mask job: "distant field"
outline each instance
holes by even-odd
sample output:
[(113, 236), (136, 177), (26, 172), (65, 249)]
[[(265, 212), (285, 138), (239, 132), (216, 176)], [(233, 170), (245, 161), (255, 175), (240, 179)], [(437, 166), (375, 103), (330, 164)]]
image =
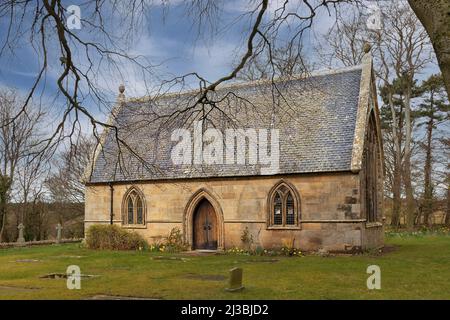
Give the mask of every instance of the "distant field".
[[(293, 257), (262, 257), (231, 255), (194, 256), (141, 252), (94, 251), (81, 248), (79, 244), (57, 245), (40, 247), (5, 249), (0, 250), (0, 299), (82, 299), (106, 295), (163, 299), (450, 299), (450, 236), (388, 237), (385, 241), (391, 250), (383, 255), (369, 254), (350, 256), (321, 257), (317, 256)], [(81, 290), (67, 290), (65, 279), (44, 279), (39, 277), (51, 273), (65, 273), (68, 265), (79, 265), (83, 274), (99, 275), (99, 277), (83, 280)], [(237, 266), (244, 268), (244, 289), (241, 293), (226, 293), (228, 270)], [(366, 286), (366, 267), (373, 264), (381, 267), (381, 290), (368, 290)], [(183, 257), (183, 260), (153, 259), (160, 257)], [(274, 262), (269, 259), (279, 260)]]

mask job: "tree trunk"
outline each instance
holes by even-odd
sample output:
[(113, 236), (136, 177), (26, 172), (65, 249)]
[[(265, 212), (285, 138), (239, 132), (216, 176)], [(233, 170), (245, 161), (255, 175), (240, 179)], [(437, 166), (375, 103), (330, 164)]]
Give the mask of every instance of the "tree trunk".
[(410, 156), (405, 157), (404, 163), (403, 174), (403, 178), (405, 190), (406, 198), (406, 224), (408, 231), (412, 231), (414, 227), (415, 215), (415, 206), (414, 193), (412, 185), (411, 176), (411, 171)]
[(0, 241), (1, 243), (4, 239), (5, 229), (6, 225), (7, 211), (7, 207), (8, 193), (11, 186), (11, 181), (9, 177), (4, 175), (0, 174)]
[[(2, 199), (0, 199), (0, 242), (2, 242), (3, 236), (4, 227), (6, 214), (5, 205)], [(0, 195), (0, 198), (3, 198), (3, 195)]]
[(424, 224), (429, 227), (429, 219), (433, 212), (433, 190), (431, 178), (432, 164), (432, 137), (434, 121), (433, 120), (433, 95), (431, 95), (431, 99), (430, 104), (431, 106), (430, 119), (427, 124), (427, 133), (426, 152), (426, 156), (424, 168), (424, 201), (423, 206)]
[(431, 40), (439, 65), (441, 72), (443, 76), (447, 92), (450, 96), (450, 27), (450, 1), (446, 0), (434, 0), (430, 1), (422, 0), (408, 0), (408, 2), (427, 32)]
[(0, 233), (0, 242), (3, 242), (4, 237), (4, 233), (6, 224), (6, 213), (4, 209), (4, 207), (2, 204), (2, 210), (0, 224), (1, 224)]
[[(448, 183), (447, 186), (447, 205), (446, 212), (445, 225), (450, 227), (450, 183)], [(448, 178), (450, 182), (450, 177), (448, 177)]]
[(397, 120), (397, 116), (396, 113), (393, 100), (392, 93), (390, 92), (388, 97), (392, 118), (392, 132), (394, 148), (394, 163), (392, 192), (393, 194), (393, 202), (392, 207), (391, 226), (397, 228), (400, 224), (401, 200), (401, 156), (400, 139), (399, 132), (401, 132), (397, 125), (397, 121), (399, 121), (399, 127), (401, 124), (401, 119)]
[(394, 166), (392, 191), (393, 195), (392, 211), (391, 222), (391, 226), (396, 228), (400, 226), (401, 199), (401, 172), (400, 160), (396, 154), (395, 159), (396, 157)]
[(415, 206), (414, 193), (412, 185), (411, 176), (411, 154), (412, 132), (411, 107), (410, 103), (411, 97), (411, 89), (412, 79), (408, 79), (409, 83), (407, 84), (407, 88), (405, 94), (405, 146), (403, 166), (403, 180), (405, 189), (406, 199), (406, 223), (408, 231), (412, 231), (414, 227), (415, 213)]
[(431, 173), (431, 160), (432, 162), (431, 153), (431, 142), (433, 121), (431, 118), (427, 125), (427, 135), (426, 156), (424, 170), (424, 201), (423, 205), (424, 223), (427, 226), (429, 226), (429, 219), (432, 214), (433, 209), (432, 208), (433, 192), (432, 188)]

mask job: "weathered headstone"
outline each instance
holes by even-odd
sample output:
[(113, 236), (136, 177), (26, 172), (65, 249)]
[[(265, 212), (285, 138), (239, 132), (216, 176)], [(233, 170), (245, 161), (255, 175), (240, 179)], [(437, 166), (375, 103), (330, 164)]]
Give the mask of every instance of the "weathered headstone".
[(58, 244), (61, 240), (61, 232), (63, 228), (62, 227), (60, 223), (58, 223), (56, 227), (57, 232), (56, 241)]
[(25, 242), (23, 228), (24, 230), (24, 226), (21, 222), (18, 226), (19, 233), (17, 241), (17, 243), (23, 243)]
[(226, 290), (231, 292), (238, 291), (239, 291), (245, 288), (244, 287), (242, 284), (243, 269), (241, 268), (236, 268), (238, 267), (231, 269), (230, 272), (229, 288), (226, 288)]

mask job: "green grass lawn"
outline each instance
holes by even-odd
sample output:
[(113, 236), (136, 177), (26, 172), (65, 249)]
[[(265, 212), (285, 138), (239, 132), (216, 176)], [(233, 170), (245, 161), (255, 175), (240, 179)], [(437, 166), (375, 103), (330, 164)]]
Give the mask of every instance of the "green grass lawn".
[[(394, 251), (379, 256), (372, 254), (325, 257), (314, 256), (296, 257), (261, 257), (232, 255), (184, 256), (185, 260), (160, 260), (151, 258), (159, 256), (174, 256), (167, 253), (95, 251), (82, 248), (77, 244), (7, 249), (0, 250), (0, 299), (82, 299), (100, 295), (112, 295), (169, 299), (450, 299), (450, 236), (431, 236), (415, 237), (411, 236), (402, 238), (390, 237), (386, 239), (387, 245), (396, 247)], [(99, 275), (99, 277), (83, 280), (81, 290), (67, 290), (65, 279), (43, 279), (39, 277), (49, 273), (65, 273), (68, 265), (79, 265), (83, 274)], [(243, 267), (245, 288), (242, 292), (226, 293), (228, 270), (236, 266)], [(381, 290), (368, 290), (366, 286), (366, 267), (373, 264), (379, 265), (382, 273)], [(15, 262), (22, 259), (35, 259), (39, 262)], [(277, 262), (261, 262), (261, 260), (278, 259)], [(210, 275), (200, 280), (197, 275)]]

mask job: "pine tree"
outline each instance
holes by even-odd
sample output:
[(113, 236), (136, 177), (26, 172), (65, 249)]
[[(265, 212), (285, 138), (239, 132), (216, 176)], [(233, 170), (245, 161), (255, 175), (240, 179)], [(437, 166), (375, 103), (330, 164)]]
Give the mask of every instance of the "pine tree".
[(438, 75), (433, 75), (423, 82), (420, 87), (421, 94), (424, 99), (415, 112), (415, 116), (422, 120), (417, 126), (426, 126), (426, 135), (425, 142), (421, 143), (421, 147), (425, 150), (424, 177), (424, 187), (422, 205), (425, 225), (429, 225), (429, 219), (433, 212), (434, 185), (432, 180), (433, 170), (433, 134), (438, 124), (448, 118), (448, 113), (450, 110), (450, 106), (445, 91), (444, 81), (442, 77), (439, 73)]

